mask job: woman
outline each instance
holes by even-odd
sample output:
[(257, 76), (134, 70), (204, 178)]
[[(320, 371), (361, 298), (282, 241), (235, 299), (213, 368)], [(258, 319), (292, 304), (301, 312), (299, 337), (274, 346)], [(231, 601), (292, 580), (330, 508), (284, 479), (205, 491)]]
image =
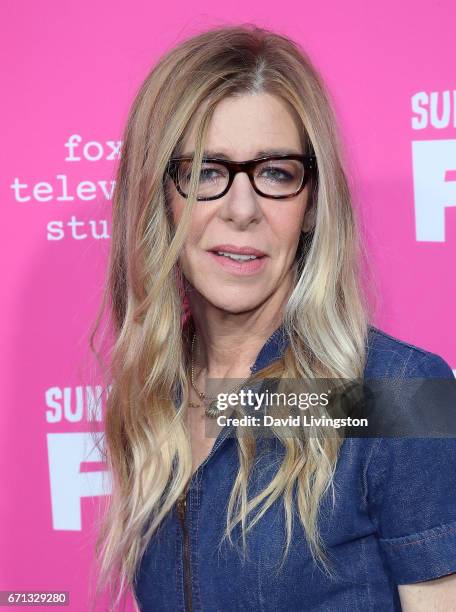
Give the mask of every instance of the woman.
[(235, 425), (207, 434), (219, 412), (208, 390), (208, 379), (248, 384), (270, 377), (345, 379), (395, 377), (454, 378), (443, 358), (389, 336), (369, 323), (372, 311), (362, 289), (362, 250), (338, 146), (334, 120), (322, 82), (303, 51), (291, 40), (255, 26), (214, 28), (180, 44), (161, 59), (147, 77), (134, 102), (126, 128), (114, 200), (110, 273), (106, 297), (112, 309), (115, 336), (110, 373), (111, 388), (106, 415), (106, 452), (114, 483), (108, 512), (98, 545), (101, 568), (100, 585), (112, 582), (115, 607), (130, 586), (142, 611), (401, 610), (443, 609), (444, 601), (456, 601), (456, 569), (455, 440), (328, 436), (322, 428), (311, 435), (305, 428), (274, 427), (272, 436), (256, 438)]

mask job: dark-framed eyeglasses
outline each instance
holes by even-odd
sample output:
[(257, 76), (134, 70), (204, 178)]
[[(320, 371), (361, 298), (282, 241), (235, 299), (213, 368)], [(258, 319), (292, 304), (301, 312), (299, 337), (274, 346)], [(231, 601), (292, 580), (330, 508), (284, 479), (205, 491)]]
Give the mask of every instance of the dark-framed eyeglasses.
[[(316, 172), (317, 166), (315, 154), (300, 155), (292, 154), (261, 157), (247, 161), (239, 162), (217, 158), (204, 158), (198, 180), (197, 195), (197, 201), (205, 201), (214, 200), (223, 196), (229, 191), (235, 176), (239, 172), (245, 172), (248, 176), (255, 192), (260, 196), (273, 199), (285, 199), (295, 197), (303, 190), (312, 174)], [(188, 198), (193, 161), (193, 157), (176, 157), (170, 159), (167, 169), (167, 173), (173, 181), (179, 194), (184, 197)]]

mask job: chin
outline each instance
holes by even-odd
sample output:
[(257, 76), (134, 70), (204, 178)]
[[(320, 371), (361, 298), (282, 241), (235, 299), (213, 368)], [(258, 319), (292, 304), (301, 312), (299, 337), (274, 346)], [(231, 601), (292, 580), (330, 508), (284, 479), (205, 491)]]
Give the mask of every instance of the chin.
[(252, 299), (252, 296), (246, 296), (244, 300), (239, 294), (225, 297), (220, 295), (216, 296), (206, 296), (206, 300), (214, 307), (231, 314), (239, 314), (251, 311), (260, 306), (264, 300), (260, 299)]

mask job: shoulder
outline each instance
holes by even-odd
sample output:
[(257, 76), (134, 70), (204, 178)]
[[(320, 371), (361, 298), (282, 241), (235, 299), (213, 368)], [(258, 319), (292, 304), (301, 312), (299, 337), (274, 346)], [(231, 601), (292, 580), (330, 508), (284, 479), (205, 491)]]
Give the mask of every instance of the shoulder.
[(369, 329), (366, 344), (366, 362), (364, 374), (366, 378), (385, 377), (402, 377), (407, 376), (439, 378), (447, 378), (454, 379), (455, 377), (449, 364), (439, 355), (417, 346), (399, 339), (371, 325)]

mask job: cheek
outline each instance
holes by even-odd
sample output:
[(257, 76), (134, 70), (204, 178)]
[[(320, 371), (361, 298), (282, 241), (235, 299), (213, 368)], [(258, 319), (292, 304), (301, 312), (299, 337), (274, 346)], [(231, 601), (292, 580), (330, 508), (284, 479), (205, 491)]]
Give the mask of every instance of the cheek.
[[(200, 206), (195, 206), (192, 211), (188, 233), (184, 245), (183, 257), (185, 257), (188, 252), (189, 247), (200, 246), (204, 243), (205, 233), (209, 224), (212, 215), (210, 210)], [(170, 203), (170, 208), (175, 229), (178, 226), (185, 211), (186, 201), (181, 198), (175, 198)]]
[(298, 195), (297, 199), (279, 201), (276, 206), (270, 209), (268, 219), (269, 223), (275, 234), (279, 239), (282, 247), (291, 250), (298, 243), (303, 226), (306, 211), (308, 203), (308, 188), (306, 187), (302, 193)]
[(304, 212), (301, 208), (289, 207), (287, 210), (283, 209), (277, 213), (270, 217), (270, 224), (277, 239), (281, 250), (292, 250), (299, 240), (300, 234), (303, 226)]

